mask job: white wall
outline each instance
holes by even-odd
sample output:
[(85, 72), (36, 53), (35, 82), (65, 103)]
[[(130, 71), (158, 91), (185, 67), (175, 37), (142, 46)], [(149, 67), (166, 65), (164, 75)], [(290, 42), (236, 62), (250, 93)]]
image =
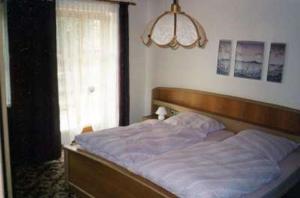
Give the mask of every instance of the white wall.
[[(149, 113), (150, 109), (150, 104), (151, 88), (159, 86), (178, 87), (202, 90), (246, 98), (277, 104), (294, 108), (300, 109), (300, 32), (300, 0), (294, 0), (217, 0), (181, 0), (180, 2), (183, 10), (195, 17), (205, 28), (209, 41), (205, 49), (181, 49), (175, 50), (158, 48), (153, 46), (147, 49), (146, 58), (145, 79), (145, 114)], [(252, 80), (233, 77), (234, 64), (232, 65), (230, 77), (216, 74), (218, 43), (220, 39), (232, 39), (235, 44), (237, 40), (265, 41), (265, 60), (262, 80)], [(268, 54), (271, 42), (287, 42), (286, 59), (282, 83), (272, 83), (266, 81)], [(149, 0), (150, 19), (156, 16), (170, 7), (171, 0)]]
[(130, 24), (129, 29), (130, 33), (129, 37), (130, 41), (129, 45), (130, 49), (130, 123), (134, 122), (141, 121), (142, 116), (144, 115), (145, 97), (145, 70), (147, 63), (147, 51), (149, 51), (142, 43), (140, 38), (148, 21), (147, 17), (149, 10), (149, 5), (148, 5), (150, 1), (144, 0), (136, 0), (137, 6), (129, 6), (129, 20)]

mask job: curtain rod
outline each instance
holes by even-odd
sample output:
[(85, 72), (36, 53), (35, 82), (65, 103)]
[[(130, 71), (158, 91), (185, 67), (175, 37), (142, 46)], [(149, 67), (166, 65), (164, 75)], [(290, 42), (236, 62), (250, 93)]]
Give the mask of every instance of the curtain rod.
[(126, 3), (130, 5), (134, 5), (135, 7), (136, 3), (135, 2), (125, 1), (111, 0), (97, 0), (95, 1), (100, 1), (112, 3)]

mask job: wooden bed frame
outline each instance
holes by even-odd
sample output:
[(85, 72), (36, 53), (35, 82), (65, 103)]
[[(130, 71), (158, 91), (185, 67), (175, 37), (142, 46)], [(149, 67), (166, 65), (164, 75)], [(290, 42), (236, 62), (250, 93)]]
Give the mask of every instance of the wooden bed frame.
[[(280, 106), (229, 96), (199, 91), (175, 88), (154, 88), (152, 94), (152, 113), (154, 113), (158, 106), (166, 106), (170, 115), (183, 111), (193, 111), (208, 115), (223, 122), (228, 130), (238, 132), (243, 129), (252, 128), (261, 129), (265, 131), (286, 137), (295, 141), (300, 142), (300, 111)], [(176, 196), (153, 183), (111, 162), (80, 149), (78, 146), (64, 146), (65, 167), (66, 179), (70, 187), (81, 197), (118, 197), (127, 198), (140, 197), (147, 198), (176, 197)]]

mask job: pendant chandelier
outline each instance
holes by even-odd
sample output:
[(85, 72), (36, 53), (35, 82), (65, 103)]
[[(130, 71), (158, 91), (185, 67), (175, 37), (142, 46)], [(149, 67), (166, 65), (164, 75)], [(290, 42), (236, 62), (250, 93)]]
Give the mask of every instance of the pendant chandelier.
[(145, 45), (149, 46), (153, 43), (160, 47), (166, 48), (169, 47), (176, 50), (179, 46), (186, 48), (193, 48), (197, 46), (203, 48), (208, 41), (204, 30), (200, 23), (192, 17), (185, 13), (181, 11), (181, 8), (178, 3), (178, 0), (174, 0), (170, 11), (166, 11), (150, 23), (145, 30), (142, 36), (142, 40)]

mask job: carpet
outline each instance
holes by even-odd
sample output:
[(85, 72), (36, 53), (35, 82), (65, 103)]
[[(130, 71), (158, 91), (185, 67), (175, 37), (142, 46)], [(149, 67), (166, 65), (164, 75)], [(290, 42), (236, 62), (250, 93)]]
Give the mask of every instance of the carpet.
[(67, 184), (64, 177), (64, 166), (63, 161), (62, 159), (56, 160), (45, 163), (40, 165), (36, 165), (24, 167), (14, 167), (14, 197), (17, 198), (76, 198), (75, 194), (71, 192), (68, 188)]

